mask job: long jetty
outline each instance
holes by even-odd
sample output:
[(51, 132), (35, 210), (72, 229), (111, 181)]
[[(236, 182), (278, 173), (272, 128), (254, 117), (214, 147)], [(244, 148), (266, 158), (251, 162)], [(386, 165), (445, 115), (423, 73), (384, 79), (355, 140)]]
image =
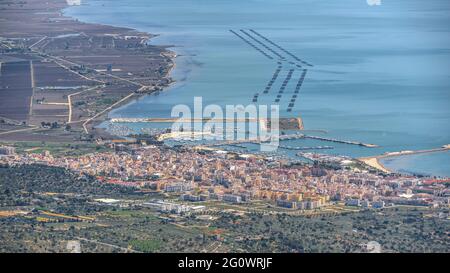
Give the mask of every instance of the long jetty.
[(313, 139), (318, 140), (331, 142), (347, 144), (351, 145), (364, 146), (362, 147), (372, 148), (379, 147), (379, 146), (375, 144), (371, 144), (354, 141), (340, 140), (341, 139), (328, 138), (316, 136), (304, 135), (305, 138)]
[[(307, 135), (299, 133), (294, 134), (280, 135), (278, 138), (279, 141), (284, 141), (307, 138), (339, 143), (362, 146), (369, 148), (379, 147), (376, 145), (353, 141), (339, 140), (337, 139), (320, 137)], [(258, 138), (253, 139), (233, 140), (227, 140), (208, 144), (203, 146), (213, 147), (216, 146), (222, 146), (227, 145), (236, 146), (247, 143), (254, 144), (268, 143), (269, 141), (273, 141), (273, 139), (269, 140), (262, 140)], [(334, 146), (316, 146), (310, 147), (298, 146), (294, 146), (280, 145), (279, 147), (284, 149), (293, 150), (303, 150), (326, 149), (334, 149)], [(182, 136), (190, 138), (193, 134), (189, 132), (183, 132), (181, 133), (171, 133), (160, 135), (159, 139), (163, 140), (167, 139), (180, 137)], [(450, 145), (448, 145), (438, 150), (446, 150), (450, 149)], [(419, 151), (417, 152), (424, 152), (437, 151), (437, 149), (433, 150)], [(202, 135), (201, 131), (199, 134)]]
[(389, 152), (375, 157), (378, 159), (393, 157), (408, 155), (421, 154), (425, 153), (429, 153), (440, 152), (450, 150), (450, 144), (446, 144), (448, 145), (443, 145), (442, 147), (430, 149), (420, 150), (410, 150), (395, 152)]
[(321, 137), (317, 136), (313, 136), (300, 133), (295, 133), (297, 134), (291, 134), (283, 135), (279, 136), (279, 140), (281, 141), (298, 139), (305, 138), (319, 140), (323, 141), (339, 143), (353, 145), (361, 146), (369, 148), (374, 148), (379, 146), (375, 144), (361, 143), (363, 142), (351, 141), (343, 140), (331, 138)]
[[(287, 150), (297, 150), (301, 151), (312, 150), (319, 150), (330, 149), (334, 149), (334, 147), (332, 146), (310, 146), (312, 147), (304, 146), (297, 146), (295, 147), (283, 145), (278, 145), (278, 149), (279, 148)], [(243, 149), (248, 149), (248, 147), (237, 143), (217, 143), (210, 145), (205, 145), (208, 146), (226, 146), (238, 148)], [(242, 142), (241, 142), (239, 143), (246, 144)], [(255, 143), (253, 142), (247, 142), (250, 143)]]
[(162, 123), (185, 122), (193, 122), (195, 123), (211, 121), (211, 120), (221, 122), (253, 122), (266, 121), (265, 119), (245, 118), (238, 119), (228, 118), (217, 119), (207, 118), (184, 118), (186, 119), (180, 118), (111, 118), (110, 121), (112, 123)]
[(332, 146), (314, 146), (310, 147), (300, 146), (293, 146), (279, 145), (279, 149), (280, 148), (288, 150), (301, 150), (299, 151), (308, 150), (319, 150), (330, 149), (334, 149), (334, 147)]

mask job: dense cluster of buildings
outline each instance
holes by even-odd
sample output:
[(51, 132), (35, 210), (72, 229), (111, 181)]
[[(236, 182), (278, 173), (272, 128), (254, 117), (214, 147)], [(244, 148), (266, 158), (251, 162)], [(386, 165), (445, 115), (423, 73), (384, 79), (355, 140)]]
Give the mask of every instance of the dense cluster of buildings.
[(231, 153), (210, 151), (201, 153), (193, 148), (179, 150), (158, 146), (131, 146), (125, 149), (119, 149), (115, 152), (96, 153), (73, 157), (54, 157), (48, 153), (4, 156), (0, 158), (0, 163), (15, 164), (28, 164), (37, 163), (63, 167), (84, 174), (95, 176), (102, 181), (126, 186), (141, 187), (177, 195), (184, 201), (195, 202), (210, 200), (218, 200), (231, 203), (240, 203), (252, 200), (265, 200), (282, 207), (297, 209), (313, 209), (326, 205), (331, 201), (342, 201), (351, 206), (372, 207), (380, 208), (388, 204), (429, 205), (438, 205), (449, 206), (450, 191), (446, 185), (449, 181), (395, 175), (387, 176), (346, 168), (335, 170), (326, 169), (317, 165), (286, 165), (280, 160), (272, 160), (257, 156), (249, 156), (241, 157)]

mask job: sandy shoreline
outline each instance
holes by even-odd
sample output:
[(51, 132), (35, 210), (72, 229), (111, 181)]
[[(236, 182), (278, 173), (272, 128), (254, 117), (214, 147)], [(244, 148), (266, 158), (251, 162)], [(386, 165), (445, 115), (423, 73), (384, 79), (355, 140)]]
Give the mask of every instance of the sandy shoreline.
[(386, 173), (391, 173), (395, 171), (393, 171), (383, 165), (380, 161), (380, 159), (386, 158), (390, 158), (404, 156), (429, 153), (441, 152), (450, 150), (450, 144), (446, 144), (439, 148), (429, 149), (425, 150), (405, 151), (396, 152), (392, 152), (376, 156), (359, 158), (357, 159), (372, 167)]
[(392, 173), (392, 171), (387, 168), (380, 162), (378, 157), (376, 155), (375, 157), (371, 157), (359, 158), (358, 159), (367, 165), (372, 167), (385, 173)]

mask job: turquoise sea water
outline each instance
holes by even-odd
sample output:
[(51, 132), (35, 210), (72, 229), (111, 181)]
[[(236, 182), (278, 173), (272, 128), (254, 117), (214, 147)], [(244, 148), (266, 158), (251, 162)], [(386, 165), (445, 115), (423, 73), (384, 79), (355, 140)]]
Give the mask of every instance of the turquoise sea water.
[[(411, 155), (407, 156), (396, 157), (383, 159), (381, 161), (387, 168), (396, 170), (402, 173), (411, 173), (428, 176), (448, 176), (448, 169), (450, 165), (450, 157), (449, 152), (438, 152), (436, 153)], [(439, 164), (435, 164), (438, 160)], [(415, 163), (420, 161), (420, 164)]]
[[(120, 0), (89, 0), (78, 6), (66, 9), (65, 13), (83, 21), (129, 27), (161, 35), (151, 41), (156, 44), (175, 45), (173, 49), (181, 55), (176, 59), (177, 66), (172, 75), (178, 82), (157, 96), (146, 96), (114, 111), (109, 115), (123, 117), (169, 117), (172, 106), (178, 104), (192, 104), (194, 96), (203, 96), (203, 104), (250, 104), (255, 93), (259, 93), (258, 104), (273, 104), (282, 82), (291, 68), (295, 69), (279, 103), (282, 116), (302, 116), (306, 129), (323, 129), (329, 132), (311, 134), (377, 144), (379, 148), (370, 148), (308, 140), (295, 140), (282, 144), (297, 146), (332, 145), (336, 149), (320, 151), (357, 157), (380, 154), (389, 151), (430, 149), (450, 143), (450, 3), (446, 0), (382, 0), (381, 6), (369, 6), (365, 0), (279, 0), (275, 1), (261, 0), (236, 1), (232, 0)], [(285, 112), (302, 71), (288, 62), (294, 60), (288, 56), (276, 82), (268, 94), (261, 94), (277, 66), (276, 60), (270, 60), (229, 31), (231, 28), (249, 41), (253, 40), (238, 30), (253, 29), (302, 59), (314, 65), (309, 68), (292, 112)], [(450, 152), (400, 157), (386, 162), (388, 167), (405, 172), (414, 172), (433, 175), (450, 176)], [(142, 124), (133, 124), (129, 126), (146, 126)], [(254, 41), (255, 46), (265, 49)]]

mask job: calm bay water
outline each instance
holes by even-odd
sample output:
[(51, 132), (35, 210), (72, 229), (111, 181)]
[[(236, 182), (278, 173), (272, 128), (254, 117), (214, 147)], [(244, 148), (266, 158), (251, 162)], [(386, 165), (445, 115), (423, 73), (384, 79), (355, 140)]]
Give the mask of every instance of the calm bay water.
[[(302, 70), (295, 70), (280, 101), (281, 116), (302, 116), (306, 129), (325, 129), (328, 134), (313, 134), (377, 144), (381, 147), (372, 149), (342, 144), (331, 144), (336, 148), (322, 152), (348, 155), (356, 157), (380, 154), (389, 151), (428, 149), (450, 144), (450, 2), (446, 0), (412, 0), (382, 1), (381, 6), (369, 6), (365, 0), (326, 1), (308, 0), (280, 0), (276, 1), (258, 0), (239, 1), (235, 0), (99, 0), (89, 0), (80, 6), (68, 8), (65, 13), (83, 21), (129, 27), (162, 35), (152, 40), (155, 44), (175, 45), (174, 50), (181, 55), (176, 60), (177, 66), (172, 75), (178, 82), (157, 96), (146, 96), (114, 111), (109, 115), (119, 117), (168, 117), (174, 104), (192, 104), (194, 96), (202, 96), (204, 104), (251, 104), (254, 93), (260, 93), (258, 104), (273, 104), (280, 85), (292, 65), (284, 63), (279, 80), (268, 94), (261, 94), (277, 66), (276, 60), (270, 60), (228, 31), (254, 29), (302, 59), (314, 64), (308, 71), (292, 113), (286, 110)], [(450, 152), (400, 157), (386, 162), (388, 167), (401, 171), (446, 176), (450, 176)], [(331, 145), (330, 143), (308, 140), (295, 140), (284, 144), (298, 146)], [(129, 126), (143, 127), (145, 124), (133, 124)]]

